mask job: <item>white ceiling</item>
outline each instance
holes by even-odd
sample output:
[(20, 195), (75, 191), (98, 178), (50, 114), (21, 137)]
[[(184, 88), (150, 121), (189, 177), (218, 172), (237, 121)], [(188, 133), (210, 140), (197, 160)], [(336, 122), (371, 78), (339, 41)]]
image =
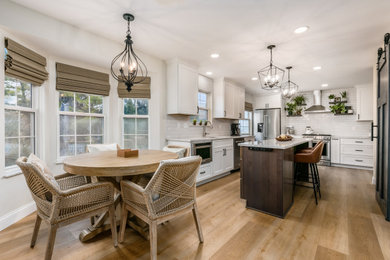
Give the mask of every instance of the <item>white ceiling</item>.
[[(292, 80), (300, 86), (300, 90), (319, 89), (322, 83), (328, 83), (330, 88), (347, 87), (372, 81), (372, 67), (376, 57), (376, 50), (382, 42), (383, 35), (390, 30), (390, 1), (385, 0), (221, 0), (76, 0), (14, 0), (14, 2), (112, 40), (123, 42), (127, 25), (121, 16), (125, 12), (132, 12), (136, 18), (132, 26), (132, 32), (135, 48), (163, 59), (178, 57), (196, 62), (201, 73), (212, 71), (213, 77), (224, 76), (244, 85), (250, 93), (260, 93), (258, 83), (251, 80), (259, 69), (267, 65), (269, 61), (269, 55), (266, 46), (270, 44), (277, 44), (274, 54), (274, 63), (280, 67), (293, 66), (291, 74)], [(307, 32), (299, 35), (293, 33), (294, 29), (305, 25), (311, 27)], [(218, 60), (211, 59), (209, 55), (216, 52), (221, 55)], [(312, 67), (318, 65), (322, 66), (322, 71), (313, 71)]]

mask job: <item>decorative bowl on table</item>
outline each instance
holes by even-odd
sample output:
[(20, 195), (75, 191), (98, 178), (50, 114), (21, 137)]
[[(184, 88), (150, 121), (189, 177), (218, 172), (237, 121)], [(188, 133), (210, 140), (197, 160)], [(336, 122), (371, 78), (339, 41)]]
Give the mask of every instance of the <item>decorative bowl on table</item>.
[(290, 141), (294, 138), (292, 136), (283, 134), (275, 138), (277, 141)]

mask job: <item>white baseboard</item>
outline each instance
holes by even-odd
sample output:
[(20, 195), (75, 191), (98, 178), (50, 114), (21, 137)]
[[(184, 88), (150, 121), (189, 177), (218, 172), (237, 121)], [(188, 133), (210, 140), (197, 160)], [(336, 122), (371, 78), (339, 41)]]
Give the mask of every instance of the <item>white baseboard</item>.
[(34, 201), (30, 203), (29, 203), (10, 212), (5, 215), (0, 217), (0, 231), (10, 226), (35, 211), (36, 211), (36, 205)]

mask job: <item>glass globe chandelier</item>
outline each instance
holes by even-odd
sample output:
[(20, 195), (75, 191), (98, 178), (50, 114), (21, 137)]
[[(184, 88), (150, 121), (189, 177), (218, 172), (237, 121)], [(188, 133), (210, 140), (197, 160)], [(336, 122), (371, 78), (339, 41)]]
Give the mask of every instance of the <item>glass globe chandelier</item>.
[(298, 85), (291, 81), (290, 78), (290, 71), (292, 68), (292, 66), (289, 66), (285, 68), (288, 70), (288, 80), (282, 84), (281, 89), (282, 97), (287, 99), (293, 97), (298, 91)]
[[(146, 66), (133, 50), (133, 43), (131, 35), (130, 26), (130, 22), (134, 20), (134, 16), (128, 13), (124, 13), (123, 17), (128, 23), (128, 28), (126, 33), (125, 46), (124, 50), (116, 56), (114, 58), (111, 63), (111, 74), (117, 81), (125, 84), (128, 92), (130, 92), (134, 84), (138, 84), (144, 81), (148, 75), (148, 71)], [(115, 72), (119, 71), (119, 73)]]
[(258, 74), (261, 85), (262, 88), (266, 90), (273, 90), (279, 88), (280, 88), (282, 81), (283, 83), (284, 74), (284, 70), (278, 67), (273, 64), (272, 55), (272, 49), (275, 48), (275, 45), (270, 45), (267, 47), (270, 51), (270, 64), (264, 68), (258, 71)]

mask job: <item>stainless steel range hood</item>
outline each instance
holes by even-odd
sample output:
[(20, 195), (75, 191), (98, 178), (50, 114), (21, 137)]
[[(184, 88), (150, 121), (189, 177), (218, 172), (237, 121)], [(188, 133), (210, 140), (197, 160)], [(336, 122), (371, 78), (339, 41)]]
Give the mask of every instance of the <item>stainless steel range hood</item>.
[(305, 113), (330, 113), (331, 111), (326, 109), (322, 104), (321, 106), (321, 90), (314, 90), (313, 92), (314, 100), (314, 104), (310, 107), (305, 110)]

